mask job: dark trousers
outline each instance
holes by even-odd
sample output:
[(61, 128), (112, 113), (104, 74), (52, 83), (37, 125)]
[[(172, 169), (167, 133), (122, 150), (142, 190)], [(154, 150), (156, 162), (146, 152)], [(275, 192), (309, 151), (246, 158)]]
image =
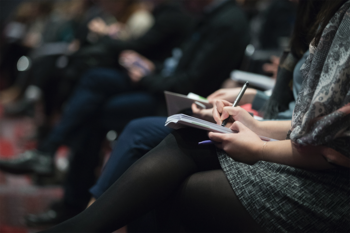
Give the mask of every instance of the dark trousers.
[[(66, 204), (85, 207), (91, 196), (88, 190), (93, 186), (96, 180), (96, 168), (99, 163), (99, 157), (101, 148), (108, 130), (114, 130), (118, 132), (132, 119), (143, 116), (154, 114), (154, 103), (147, 93), (124, 93), (109, 99), (107, 103), (104, 106), (99, 117), (95, 119), (93, 123), (85, 126), (79, 130), (75, 132), (70, 142), (71, 155), (70, 160), (70, 165), (64, 186), (64, 201)], [(134, 105), (138, 111), (131, 111)], [(130, 112), (130, 114), (123, 114), (123, 112)], [(136, 130), (136, 128), (132, 128), (132, 130)]]
[(166, 117), (146, 117), (131, 121), (124, 129), (116, 143), (109, 159), (104, 168), (103, 172), (95, 185), (89, 190), (95, 198), (99, 197), (135, 162), (149, 151), (159, 144), (167, 135), (174, 130), (165, 126)]
[(126, 74), (116, 70), (108, 69), (95, 69), (89, 71), (83, 76), (79, 85), (71, 98), (59, 124), (55, 127), (48, 139), (39, 146), (39, 150), (53, 154), (60, 145), (65, 144), (71, 148), (72, 154), (70, 161), (70, 165), (64, 188), (64, 200), (68, 205), (85, 206), (90, 196), (88, 191), (95, 181), (95, 169), (98, 164), (98, 155), (107, 130), (113, 129), (118, 131), (132, 119), (155, 114), (156, 103), (153, 97), (148, 93), (134, 90)]
[[(95, 184), (90, 190), (93, 197), (98, 198), (134, 163), (140, 158), (160, 143), (167, 135), (174, 130), (165, 126), (166, 117), (145, 117), (133, 120), (125, 127), (122, 133), (119, 137), (114, 147), (109, 159), (106, 164), (101, 175)], [(152, 211), (142, 216), (129, 224), (128, 225), (128, 232), (155, 232), (159, 224), (156, 211)]]
[[(39, 146), (39, 150), (53, 154), (59, 145), (66, 144), (70, 145), (72, 136), (74, 138), (77, 132), (83, 128), (92, 124), (96, 124), (97, 119), (101, 116), (105, 106), (108, 108), (108, 105), (113, 105), (114, 108), (113, 113), (117, 112), (120, 114), (114, 120), (118, 122), (118, 117), (132, 119), (134, 115), (138, 116), (143, 115), (138, 108), (149, 102), (152, 97), (147, 95), (144, 100), (143, 98), (137, 100), (142, 102), (135, 102), (132, 98), (129, 104), (125, 97), (119, 107), (119, 101), (113, 98), (119, 98), (119, 94), (128, 93), (133, 91), (130, 81), (126, 73), (116, 70), (99, 68), (88, 71), (82, 78), (77, 88), (68, 103), (61, 120), (46, 140)], [(108, 102), (112, 100), (112, 104)]]

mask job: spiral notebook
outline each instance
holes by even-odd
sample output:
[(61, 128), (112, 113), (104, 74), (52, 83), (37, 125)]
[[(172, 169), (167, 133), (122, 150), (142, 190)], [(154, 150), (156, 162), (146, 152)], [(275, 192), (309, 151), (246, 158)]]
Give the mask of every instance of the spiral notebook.
[[(214, 123), (197, 118), (183, 114), (174, 114), (176, 115), (169, 116), (166, 121), (165, 126), (167, 126), (174, 129), (178, 129), (186, 127), (191, 127), (200, 129), (213, 132), (226, 133), (237, 133), (236, 131), (232, 131), (231, 129), (218, 125)], [(258, 136), (264, 141), (278, 141), (278, 140), (262, 136)]]

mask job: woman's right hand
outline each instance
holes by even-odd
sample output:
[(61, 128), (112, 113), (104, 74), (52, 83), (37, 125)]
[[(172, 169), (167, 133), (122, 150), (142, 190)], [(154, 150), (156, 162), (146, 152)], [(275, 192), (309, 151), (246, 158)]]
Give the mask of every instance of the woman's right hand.
[(226, 127), (230, 127), (232, 125), (233, 121), (233, 120), (238, 121), (242, 123), (247, 127), (254, 132), (257, 132), (257, 130), (259, 126), (259, 121), (258, 121), (251, 116), (247, 111), (240, 107), (232, 107), (232, 103), (229, 102), (225, 100), (217, 100), (214, 102), (213, 113), (213, 117), (217, 124), (221, 125), (223, 120), (229, 117), (230, 115), (231, 120), (227, 123)]

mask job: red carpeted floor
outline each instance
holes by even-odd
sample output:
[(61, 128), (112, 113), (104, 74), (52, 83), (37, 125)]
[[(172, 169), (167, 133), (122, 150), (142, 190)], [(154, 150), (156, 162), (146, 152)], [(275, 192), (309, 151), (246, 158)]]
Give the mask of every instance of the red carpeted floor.
[[(38, 186), (34, 184), (33, 177), (29, 175), (22, 176), (7, 174), (0, 171), (0, 233), (20, 233), (35, 232), (39, 229), (31, 229), (26, 227), (24, 220), (24, 215), (31, 213), (37, 213), (41, 212), (54, 200), (60, 199), (62, 195), (62, 191), (60, 187), (56, 185)], [(35, 142), (29, 139), (33, 136), (35, 129), (33, 120), (27, 117), (11, 118), (4, 117), (2, 113), (2, 108), (0, 105), (0, 158), (10, 158), (22, 152), (26, 149), (30, 149), (35, 147)], [(61, 150), (55, 162), (60, 161), (62, 164), (66, 158), (67, 151)]]
[[(68, 162), (67, 158), (68, 152), (67, 148), (62, 147), (58, 151), (55, 157), (55, 161), (58, 173), (55, 178), (45, 179), (39, 179), (33, 175), (13, 175), (6, 173), (0, 171), (0, 233), (31, 233), (45, 228), (28, 228), (25, 223), (24, 216), (28, 214), (35, 214), (45, 211), (53, 201), (58, 200), (62, 197), (62, 190), (59, 184), (65, 169), (67, 168)], [(33, 140), (35, 133), (35, 121), (29, 117), (22, 117), (10, 118), (3, 115), (2, 107), (0, 104), (0, 158), (10, 158), (15, 156), (27, 149), (34, 149), (37, 143)], [(126, 233), (126, 227), (115, 232), (120, 233)], [(106, 158), (108, 157), (108, 152)]]

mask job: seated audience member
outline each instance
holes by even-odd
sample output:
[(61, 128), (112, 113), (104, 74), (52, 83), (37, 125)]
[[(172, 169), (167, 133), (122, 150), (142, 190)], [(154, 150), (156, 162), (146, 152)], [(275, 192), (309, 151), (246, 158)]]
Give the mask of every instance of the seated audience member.
[[(51, 43), (55, 40), (44, 40), (42, 44), (29, 58), (32, 65), (26, 72), (22, 72), (14, 86), (5, 91), (5, 97), (9, 93), (14, 93), (12, 98), (18, 98), (22, 92), (23, 96), (18, 100), (5, 105), (5, 113), (8, 115), (19, 115), (31, 110), (38, 101), (42, 100), (47, 123), (43, 124), (48, 128), (53, 118), (57, 118), (61, 106), (73, 89), (78, 77), (71, 78), (72, 75), (79, 75), (74, 73), (70, 75), (74, 61), (72, 53), (78, 53), (83, 50), (90, 44), (95, 44), (103, 30), (115, 39), (126, 41), (129, 40), (136, 40), (146, 32), (153, 25), (153, 17), (142, 3), (136, 0), (114, 1), (100, 1), (98, 6), (88, 1), (79, 0), (75, 1), (59, 1), (54, 7), (53, 20), (47, 22), (48, 33), (55, 34), (60, 33), (57, 37), (66, 39), (60, 43)], [(113, 22), (117, 20), (114, 24), (107, 26), (100, 17), (96, 18), (96, 15), (106, 18)], [(89, 21), (90, 30), (86, 30)], [(101, 12), (100, 7), (105, 10)], [(108, 57), (108, 52), (104, 54)]]
[[(32, 0), (24, 1), (16, 0), (14, 1), (2, 1), (0, 4), (2, 8), (2, 14), (0, 16), (5, 24), (0, 26), (1, 30), (1, 39), (0, 44), (1, 48), (0, 53), (1, 58), (0, 63), (1, 83), (3, 89), (10, 86), (15, 82), (19, 72), (17, 65), (19, 58), (23, 56), (26, 56), (39, 45), (41, 41), (44, 41), (48, 38), (43, 35), (46, 22), (50, 20), (50, 16), (52, 13), (53, 1), (44, 1)], [(0, 94), (0, 103), (7, 99), (5, 90), (2, 90)], [(50, 39), (60, 40), (61, 38), (51, 38)], [(7, 16), (6, 19), (2, 17)], [(53, 32), (52, 34), (58, 35)]]
[[(27, 215), (26, 220), (28, 225), (39, 225), (56, 224), (76, 214), (85, 208), (90, 198), (88, 190), (95, 183), (95, 169), (98, 164), (101, 146), (104, 140), (107, 131), (111, 129), (118, 130), (126, 124), (131, 119), (141, 116), (150, 115), (154, 115), (154, 101), (152, 97), (143, 93), (125, 93), (114, 97), (105, 104), (99, 115), (102, 116), (95, 120), (93, 124), (80, 129), (78, 133), (75, 133), (68, 139), (71, 153), (70, 167), (64, 185), (64, 193), (63, 200), (52, 204), (50, 208), (45, 212), (34, 215)], [(101, 43), (117, 54), (123, 49), (131, 48), (150, 57), (157, 62), (164, 60), (166, 56), (171, 55), (171, 48), (178, 46), (188, 32), (193, 20), (184, 10), (182, 5), (175, 1), (158, 1), (152, 12), (155, 20), (153, 27), (143, 36), (138, 39), (124, 41), (112, 39), (108, 36), (103, 37)], [(127, 112), (132, 112), (134, 108), (138, 109), (139, 113), (131, 114), (124, 114)], [(119, 121), (115, 121), (118, 116)], [(132, 106), (129, 102), (133, 102)], [(81, 161), (85, 161), (83, 165)]]
[[(119, 126), (134, 118), (149, 115), (154, 106), (150, 99), (163, 94), (163, 90), (168, 90), (183, 93), (193, 90), (202, 95), (207, 95), (219, 87), (221, 82), (228, 76), (231, 70), (238, 68), (246, 46), (249, 40), (248, 27), (245, 17), (239, 7), (231, 0), (224, 1), (214, 0), (203, 1), (199, 0), (190, 0), (193, 6), (201, 8), (204, 12), (195, 26), (191, 34), (171, 60), (166, 60), (164, 69), (158, 69), (146, 76), (140, 76), (134, 66), (129, 69), (131, 75), (120, 70), (104, 69), (95, 69), (86, 73), (69, 102), (66, 110), (60, 122), (50, 135), (47, 140), (40, 145), (38, 150), (26, 152), (17, 159), (0, 162), (0, 166), (2, 170), (14, 173), (52, 174), (53, 156), (59, 145), (75, 143), (75, 152), (73, 156), (69, 172), (72, 176), (68, 175), (65, 191), (64, 202), (66, 206), (86, 205), (90, 197), (88, 190), (93, 184), (94, 169), (96, 165), (97, 152), (104, 137), (96, 137), (86, 131), (102, 130), (96, 125), (107, 123), (102, 120), (106, 115), (110, 120), (109, 128)], [(153, 64), (149, 60), (133, 52), (127, 52), (122, 55), (126, 57), (135, 55), (147, 64)], [(80, 194), (86, 190), (85, 196)], [(174, 64), (178, 59), (178, 65)]]
[[(116, 39), (108, 35), (100, 37), (97, 43), (91, 45), (88, 39), (90, 34), (88, 30), (78, 30), (77, 37), (80, 45), (80, 49), (72, 55), (63, 57), (69, 60), (67, 67), (61, 69), (56, 67), (56, 61), (63, 56), (55, 56), (39, 58), (33, 64), (29, 75), (35, 77), (28, 89), (37, 93), (35, 99), (32, 92), (29, 99), (25, 94), (23, 100), (11, 108), (18, 113), (31, 108), (39, 99), (43, 100), (45, 118), (42, 124), (38, 128), (37, 139), (41, 140), (46, 137), (57, 117), (61, 112), (62, 107), (75, 88), (76, 85), (83, 72), (91, 67), (100, 66), (110, 66), (115, 67), (118, 62), (116, 58), (122, 49), (132, 49), (143, 54), (157, 63), (164, 61), (171, 53), (172, 48), (179, 46), (189, 32), (193, 21), (192, 17), (185, 11), (180, 3), (175, 1), (169, 1), (159, 0), (153, 8), (152, 12), (154, 20), (154, 25), (142, 36), (136, 39), (135, 37), (128, 40), (124, 40)], [(100, 11), (92, 8), (89, 19), (94, 15)], [(45, 63), (45, 71), (44, 73), (42, 63)], [(84, 22), (89, 22), (87, 18)], [(105, 9), (108, 6), (103, 5)]]
[(254, 16), (250, 22), (250, 28), (252, 39), (250, 43), (251, 45), (249, 54), (242, 68), (258, 73), (265, 74), (271, 74), (270, 70), (262, 69), (262, 64), (267, 62), (272, 55), (276, 61), (275, 56), (278, 56), (288, 45), (289, 39), (295, 22), (296, 2), (288, 0), (270, 0), (266, 1), (257, 1), (257, 5), (259, 10), (256, 16)]
[(266, 8), (259, 13), (256, 17), (252, 19), (251, 25), (252, 37), (252, 43), (256, 49), (268, 50), (269, 49), (276, 49), (278, 50), (284, 47), (283, 42), (283, 38), (289, 38), (292, 32), (295, 21), (296, 4), (295, 1), (285, 0), (271, 0)]
[[(135, 163), (93, 204), (79, 215), (44, 232), (108, 232), (118, 229), (149, 210), (166, 205), (168, 210), (162, 217), (177, 217), (181, 223), (182, 230), (201, 232), (350, 232), (349, 180), (350, 158), (349, 138), (350, 112), (350, 81), (348, 77), (350, 70), (347, 64), (350, 58), (349, 46), (344, 35), (349, 33), (350, 13), (350, 0), (320, 1), (299, 0), (300, 10), (297, 23), (304, 23), (306, 15), (313, 23), (310, 33), (315, 38), (310, 45), (310, 55), (301, 69), (303, 83), (297, 99), (292, 121), (257, 121), (241, 108), (233, 107), (226, 101), (216, 101), (213, 112), (214, 119), (220, 126), (224, 119), (230, 116), (235, 120), (227, 126), (239, 133), (227, 134), (208, 132), (191, 128), (176, 130), (146, 155)], [(281, 141), (263, 142), (258, 135), (274, 138)], [(213, 141), (214, 145), (198, 145), (198, 142), (209, 139)], [(176, 231), (179, 229), (166, 229), (162, 232)], [(300, 50), (293, 51), (300, 55)]]
[[(99, 197), (136, 161), (157, 145), (170, 133), (175, 130), (165, 126), (166, 117), (147, 117), (145, 118), (137, 119), (130, 122), (124, 129), (115, 145), (111, 155), (105, 166), (102, 174), (95, 185), (90, 190), (94, 200)], [(292, 115), (295, 105), (295, 101), (300, 90), (301, 90), (302, 76), (300, 69), (310, 52), (306, 52), (296, 64), (297, 58), (292, 58), (291, 55), (283, 60), (279, 73), (278, 79), (284, 81), (279, 81), (277, 88), (275, 88), (271, 99), (263, 93), (252, 88), (247, 89), (239, 104), (242, 105), (252, 103), (252, 109), (257, 110), (266, 109), (264, 120), (288, 120), (292, 119)], [(241, 88), (229, 88), (225, 89), (221, 89), (208, 96), (208, 100), (214, 104), (216, 100), (222, 99), (230, 102), (234, 102)], [(213, 122), (212, 109), (200, 109), (194, 104), (192, 108), (193, 116)], [(293, 91), (288, 85), (291, 80), (291, 72), (288, 70), (294, 70), (293, 75)], [(305, 42), (303, 51), (308, 48)], [(270, 112), (276, 108), (279, 112)], [(286, 69), (285, 65), (291, 65)]]

